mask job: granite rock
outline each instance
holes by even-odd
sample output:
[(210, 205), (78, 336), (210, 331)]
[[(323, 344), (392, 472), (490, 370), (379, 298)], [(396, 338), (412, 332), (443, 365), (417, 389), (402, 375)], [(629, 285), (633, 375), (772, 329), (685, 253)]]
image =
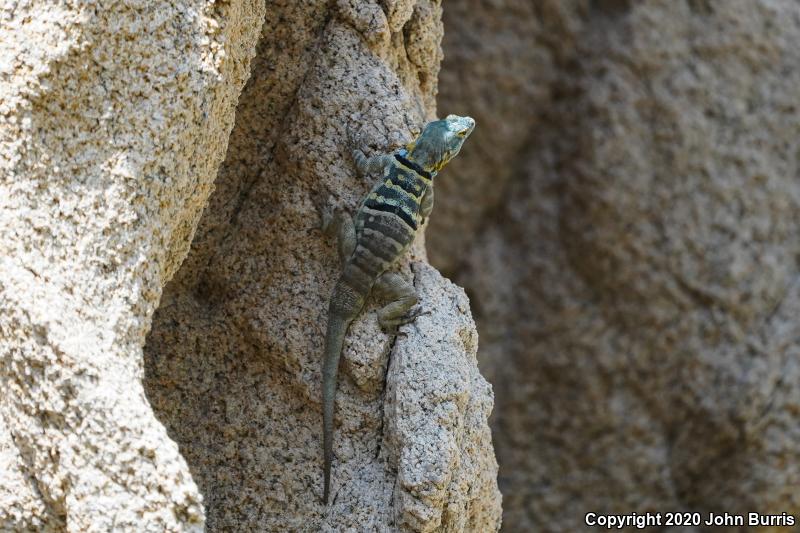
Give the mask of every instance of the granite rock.
[(142, 348), (163, 287), (182, 262), (224, 156), (238, 95), (246, 80), (265, 6), (257, 1), (127, 1), (122, 3), (24, 0), (0, 5), (0, 352), (0, 531), (202, 531), (204, 522), (203, 499), (178, 448), (155, 416), (144, 393)]

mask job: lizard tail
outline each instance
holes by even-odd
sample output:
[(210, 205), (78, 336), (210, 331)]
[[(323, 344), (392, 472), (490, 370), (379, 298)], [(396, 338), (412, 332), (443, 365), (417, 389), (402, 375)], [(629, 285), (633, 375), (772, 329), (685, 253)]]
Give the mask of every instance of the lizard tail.
[(352, 318), (334, 314), (330, 314), (328, 318), (323, 369), (323, 381), (322, 385), (323, 403), (323, 437), (324, 459), (324, 490), (323, 501), (327, 505), (330, 491), (331, 466), (333, 454), (333, 438), (334, 414), (338, 367), (346, 333)]

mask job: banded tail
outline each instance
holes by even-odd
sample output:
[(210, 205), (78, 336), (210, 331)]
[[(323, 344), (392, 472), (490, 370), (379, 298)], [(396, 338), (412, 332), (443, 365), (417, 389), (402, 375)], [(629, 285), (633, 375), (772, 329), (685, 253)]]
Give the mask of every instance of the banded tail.
[(358, 296), (348, 285), (340, 280), (335, 287), (329, 308), (322, 375), (323, 431), (324, 475), (324, 491), (323, 500), (326, 505), (329, 499), (330, 487), (331, 467), (333, 456), (333, 442), (335, 399), (337, 387), (337, 378), (339, 362), (346, 334), (350, 324), (357, 315), (363, 305), (363, 298)]

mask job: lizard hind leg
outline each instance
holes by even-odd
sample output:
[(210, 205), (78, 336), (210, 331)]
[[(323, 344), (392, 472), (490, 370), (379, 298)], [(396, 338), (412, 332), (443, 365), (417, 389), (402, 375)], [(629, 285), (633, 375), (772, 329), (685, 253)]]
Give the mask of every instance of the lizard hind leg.
[(417, 304), (419, 300), (413, 285), (395, 272), (386, 272), (376, 281), (374, 289), (378, 296), (391, 300), (385, 306), (378, 310), (378, 321), (383, 331), (394, 332), (400, 326), (411, 322), (422, 313), (418, 310), (414, 312), (409, 312), (413, 306)]
[(341, 212), (339, 216), (338, 245), (338, 250), (341, 263), (344, 265), (352, 255), (356, 247), (357, 240), (355, 228), (353, 220), (349, 213)]
[(322, 228), (324, 233), (329, 236), (337, 235), (338, 243), (338, 252), (341, 263), (345, 264), (352, 254), (356, 246), (356, 235), (354, 223), (350, 214), (343, 211), (337, 211), (331, 215), (323, 212), (323, 217)]

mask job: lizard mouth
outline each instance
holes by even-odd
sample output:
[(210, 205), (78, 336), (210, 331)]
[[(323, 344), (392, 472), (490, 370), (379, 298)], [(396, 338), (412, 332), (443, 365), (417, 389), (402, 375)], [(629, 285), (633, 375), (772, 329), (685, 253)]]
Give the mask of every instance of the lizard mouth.
[(458, 135), (463, 138), (469, 136), (474, 129), (476, 122), (470, 117), (460, 117), (456, 124), (458, 128)]

